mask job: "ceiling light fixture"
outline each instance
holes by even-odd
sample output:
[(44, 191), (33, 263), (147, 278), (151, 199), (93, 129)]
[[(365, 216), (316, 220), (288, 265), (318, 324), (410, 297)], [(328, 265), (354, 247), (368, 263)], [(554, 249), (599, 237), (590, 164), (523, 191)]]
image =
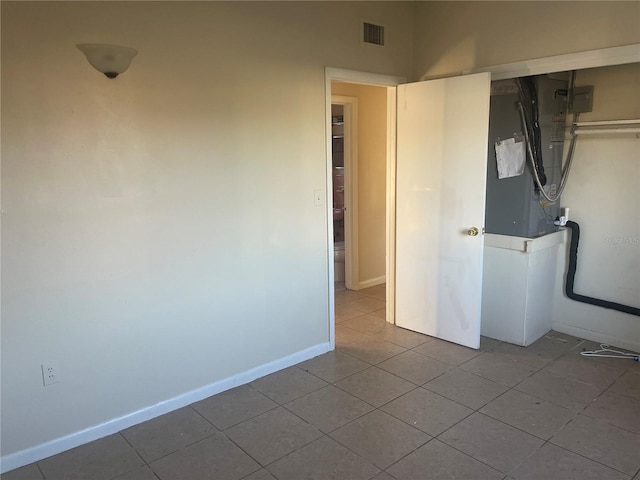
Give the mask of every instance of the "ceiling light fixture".
[(120, 74), (126, 71), (130, 65), (133, 58), (137, 54), (137, 50), (132, 48), (114, 45), (100, 44), (77, 44), (77, 48), (82, 51), (91, 65), (110, 79), (116, 78)]

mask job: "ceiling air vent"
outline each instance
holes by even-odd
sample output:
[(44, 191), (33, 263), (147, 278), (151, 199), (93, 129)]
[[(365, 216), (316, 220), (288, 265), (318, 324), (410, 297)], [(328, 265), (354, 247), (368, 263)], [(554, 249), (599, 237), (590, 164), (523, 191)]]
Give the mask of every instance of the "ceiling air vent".
[(364, 22), (363, 25), (363, 39), (364, 43), (379, 45), (384, 45), (384, 27), (382, 26)]

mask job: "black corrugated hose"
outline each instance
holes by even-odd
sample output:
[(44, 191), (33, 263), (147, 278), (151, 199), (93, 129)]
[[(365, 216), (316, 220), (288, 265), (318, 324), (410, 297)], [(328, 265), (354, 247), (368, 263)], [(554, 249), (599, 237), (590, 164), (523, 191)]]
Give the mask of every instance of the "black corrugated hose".
[(577, 265), (577, 255), (580, 232), (580, 227), (576, 222), (568, 221), (566, 225), (571, 231), (571, 236), (569, 262), (565, 285), (565, 292), (568, 297), (574, 300), (585, 303), (619, 311), (629, 314), (640, 316), (640, 308), (630, 306), (604, 300), (578, 294), (573, 292), (574, 282)]

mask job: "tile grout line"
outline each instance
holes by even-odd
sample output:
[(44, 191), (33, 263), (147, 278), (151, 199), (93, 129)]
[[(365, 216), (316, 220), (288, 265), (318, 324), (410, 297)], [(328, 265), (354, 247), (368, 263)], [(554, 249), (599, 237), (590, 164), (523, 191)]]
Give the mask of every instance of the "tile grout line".
[[(123, 429), (117, 432), (117, 433), (124, 441), (136, 454), (142, 461), (144, 465), (148, 467), (153, 471), (151, 468), (150, 464), (146, 461), (138, 451), (128, 440), (122, 433)], [(118, 475), (122, 477), (123, 474)], [(134, 469), (130, 471), (134, 471), (136, 469)], [(131, 473), (129, 472), (124, 472), (127, 473)], [(116, 478), (117, 480), (117, 477), (113, 477)], [(138, 468), (140, 467), (135, 467)]]
[(35, 462), (37, 470), (38, 470), (41, 475), (43, 480), (48, 480), (45, 475), (40, 465), (40, 461), (36, 461), (38, 462)]
[[(558, 445), (554, 443), (549, 440), (545, 441), (543, 445), (538, 449), (534, 453), (543, 448), (547, 444), (565, 451), (578, 456), (587, 460), (598, 464), (608, 469), (622, 474), (630, 478), (630, 480), (633, 480), (633, 477), (628, 474), (617, 469), (609, 465), (603, 463), (595, 459), (586, 456), (563, 446)], [(572, 419), (567, 425), (573, 421)]]

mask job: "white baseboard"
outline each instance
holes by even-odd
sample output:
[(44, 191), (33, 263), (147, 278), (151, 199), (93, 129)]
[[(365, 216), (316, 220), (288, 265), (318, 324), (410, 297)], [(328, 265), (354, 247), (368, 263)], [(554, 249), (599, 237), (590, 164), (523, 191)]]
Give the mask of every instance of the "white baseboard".
[(553, 330), (580, 338), (606, 344), (635, 352), (640, 351), (640, 345), (631, 341), (614, 337), (597, 332), (595, 332), (577, 327), (554, 322), (552, 326)]
[(256, 379), (294, 365), (330, 351), (332, 346), (328, 342), (316, 345), (219, 381), (120, 417), (21, 451), (2, 456), (0, 460), (0, 473), (5, 473), (9, 471), (115, 433), (143, 422), (230, 389), (250, 382)]
[(358, 282), (357, 289), (358, 290), (359, 290), (367, 288), (386, 283), (386, 275), (385, 275), (378, 277), (364, 281)]

